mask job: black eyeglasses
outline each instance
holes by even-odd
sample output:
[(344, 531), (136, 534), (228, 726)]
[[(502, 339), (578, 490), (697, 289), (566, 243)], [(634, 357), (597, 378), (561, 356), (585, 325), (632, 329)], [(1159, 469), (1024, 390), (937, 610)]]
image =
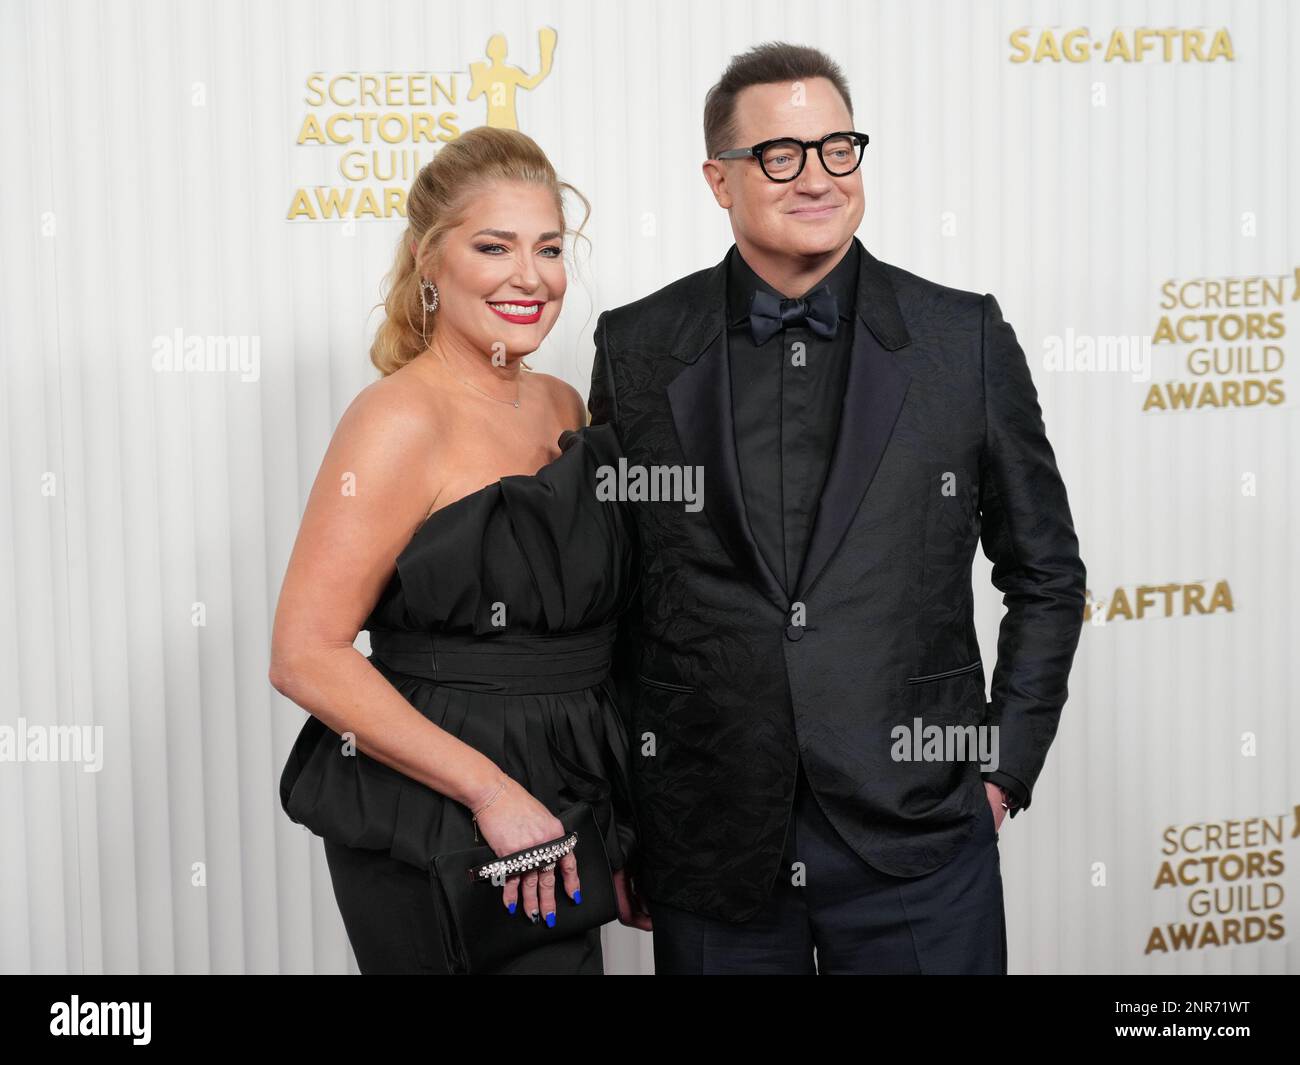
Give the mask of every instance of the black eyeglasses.
[(719, 152), (714, 158), (721, 159), (753, 157), (757, 159), (765, 175), (774, 182), (788, 182), (798, 177), (804, 168), (807, 157), (807, 149), (815, 147), (826, 171), (833, 176), (847, 176), (859, 167), (869, 138), (867, 134), (854, 131), (838, 131), (827, 135), (819, 140), (804, 141), (794, 138), (777, 138), (764, 141), (748, 148), (738, 148)]

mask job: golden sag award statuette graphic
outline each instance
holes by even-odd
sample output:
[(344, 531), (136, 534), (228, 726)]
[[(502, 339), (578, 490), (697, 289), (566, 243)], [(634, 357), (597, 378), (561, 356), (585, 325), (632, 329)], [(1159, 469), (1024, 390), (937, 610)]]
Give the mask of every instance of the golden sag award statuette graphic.
[[(1153, 887), (1157, 892), (1185, 889), (1186, 919), (1151, 928), (1144, 953), (1150, 955), (1211, 948), (1237, 946), (1284, 939), (1285, 933), (1283, 876), (1285, 871), (1284, 843), (1286, 838), (1286, 814), (1166, 827), (1161, 852), (1163, 856)], [(1300, 805), (1292, 810), (1291, 840), (1300, 835)]]
[(515, 99), (517, 90), (531, 91), (550, 74), (557, 35), (554, 29), (546, 27), (539, 31), (539, 46), (541, 65), (537, 74), (529, 75), (520, 69), (506, 64), (507, 45), (504, 36), (496, 34), (489, 41), (485, 52), (492, 63), (476, 62), (470, 64), (471, 84), (467, 99), (473, 101), (483, 95), (487, 97), (487, 125), (501, 128), (518, 129)]
[(1152, 339), (1152, 352), (1175, 351), (1185, 371), (1184, 379), (1150, 383), (1142, 407), (1143, 412), (1178, 412), (1209, 408), (1264, 409), (1285, 403), (1284, 371), (1287, 306), (1300, 299), (1300, 267), (1292, 275), (1223, 277), (1165, 281), (1161, 287), (1160, 315)]
[[(417, 173), (441, 144), (459, 137), (462, 123), (457, 104), (466, 78), (466, 71), (398, 73), (378, 72), (311, 73), (305, 80), (303, 102), (308, 109), (298, 128), (296, 145), (337, 151), (336, 184), (300, 186), (293, 191), (286, 216), (289, 221), (353, 221), (406, 217), (406, 194)], [(504, 34), (492, 34), (485, 47), (488, 60), (469, 63), (466, 102), (486, 101), (486, 125), (518, 130), (517, 94), (535, 89), (551, 72), (557, 39), (556, 30), (544, 26), (538, 33), (540, 64), (535, 75), (507, 63), (508, 47)]]

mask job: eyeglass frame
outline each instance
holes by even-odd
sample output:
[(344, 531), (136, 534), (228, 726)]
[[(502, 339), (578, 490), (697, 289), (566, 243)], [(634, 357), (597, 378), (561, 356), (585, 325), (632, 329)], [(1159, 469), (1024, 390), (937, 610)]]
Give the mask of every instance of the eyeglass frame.
[[(869, 135), (856, 131), (846, 130), (832, 132), (817, 140), (804, 141), (794, 137), (786, 136), (771, 138), (747, 148), (728, 149), (715, 154), (715, 160), (754, 157), (765, 177), (776, 183), (786, 183), (798, 179), (806, 165), (809, 148), (816, 147), (818, 157), (826, 173), (833, 177), (847, 177), (859, 169), (865, 154), (865, 148), (869, 143)], [(799, 145), (802, 150), (801, 162), (795, 173), (789, 177), (781, 178), (774, 177), (767, 171), (762, 159), (762, 153), (766, 148), (779, 143)], [(853, 168), (842, 174), (834, 174), (826, 164), (822, 149), (827, 140), (846, 136), (852, 138), (854, 143), (859, 145), (858, 158)]]

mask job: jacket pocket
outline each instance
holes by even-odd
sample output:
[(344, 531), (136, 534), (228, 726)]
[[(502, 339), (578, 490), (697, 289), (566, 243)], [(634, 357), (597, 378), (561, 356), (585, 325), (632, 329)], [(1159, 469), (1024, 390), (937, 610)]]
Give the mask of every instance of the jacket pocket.
[(978, 659), (967, 665), (943, 672), (906, 678), (906, 684), (919, 684), (967, 674), (979, 670), (982, 666), (982, 660)]
[(690, 693), (696, 691), (694, 686), (683, 685), (649, 678), (638, 672), (637, 677), (638, 681), (648, 686), (657, 688), (668, 691)]

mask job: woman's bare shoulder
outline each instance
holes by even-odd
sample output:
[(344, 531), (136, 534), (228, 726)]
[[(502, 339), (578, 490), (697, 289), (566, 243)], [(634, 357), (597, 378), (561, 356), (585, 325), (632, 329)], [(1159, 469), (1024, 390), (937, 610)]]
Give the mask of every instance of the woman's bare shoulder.
[(567, 427), (578, 428), (587, 423), (587, 413), (585, 401), (577, 389), (559, 377), (534, 370), (533, 374), (546, 389), (551, 402), (558, 415)]
[(347, 434), (359, 443), (381, 447), (402, 443), (411, 446), (431, 446), (437, 438), (439, 404), (435, 393), (425, 381), (398, 371), (366, 385), (354, 398), (339, 421), (338, 432)]

